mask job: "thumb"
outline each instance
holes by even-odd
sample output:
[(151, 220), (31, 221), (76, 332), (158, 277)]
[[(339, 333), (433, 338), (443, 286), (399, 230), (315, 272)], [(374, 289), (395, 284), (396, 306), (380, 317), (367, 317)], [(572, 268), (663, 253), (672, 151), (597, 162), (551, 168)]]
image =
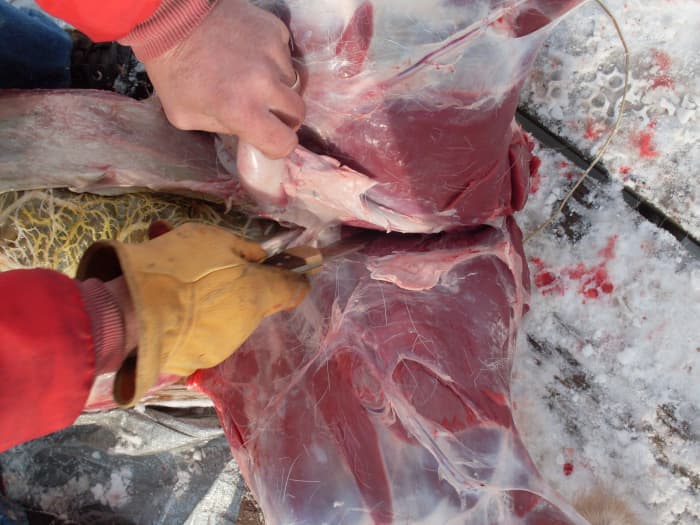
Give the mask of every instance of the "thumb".
[(229, 241), (229, 245), (232, 251), (249, 262), (255, 263), (263, 260), (267, 257), (267, 253), (264, 250), (257, 242), (249, 241), (235, 234), (230, 234)]

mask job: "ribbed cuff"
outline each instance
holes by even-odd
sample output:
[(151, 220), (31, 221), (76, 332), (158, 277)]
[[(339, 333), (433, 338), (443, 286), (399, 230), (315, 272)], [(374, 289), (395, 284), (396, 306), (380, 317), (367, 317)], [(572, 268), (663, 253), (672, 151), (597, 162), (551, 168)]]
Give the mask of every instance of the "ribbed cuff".
[(152, 16), (137, 26), (128, 34), (121, 39), (120, 43), (127, 46), (131, 46), (137, 58), (143, 62), (156, 58), (181, 42), (198, 26), (215, 5), (218, 0), (164, 0)]
[(85, 281), (77, 281), (86, 309), (90, 319), (95, 349), (95, 374), (98, 375), (103, 373), (116, 371), (123, 360), (125, 347), (125, 329), (123, 317), (116, 301), (103, 282), (97, 279), (92, 278)]

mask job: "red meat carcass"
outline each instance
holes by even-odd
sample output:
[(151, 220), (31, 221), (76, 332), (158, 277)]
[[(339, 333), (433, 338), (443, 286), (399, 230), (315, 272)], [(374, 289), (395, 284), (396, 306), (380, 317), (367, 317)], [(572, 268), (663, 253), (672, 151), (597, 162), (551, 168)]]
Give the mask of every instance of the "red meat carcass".
[(327, 263), (321, 274), (312, 278), (312, 295), (297, 311), (268, 318), (236, 354), (216, 368), (198, 373), (192, 380), (214, 399), (227, 435), (247, 481), (271, 524), (401, 524), (548, 525), (586, 523), (538, 474), (513, 424), (509, 384), (515, 337), (526, 304), (528, 279), (518, 229), (510, 215), (524, 205), (531, 171), (536, 168), (529, 140), (513, 121), (519, 90), (551, 23), (580, 2), (548, 0), (290, 1), (262, 2), (290, 24), (308, 112), (299, 147), (287, 159), (271, 162), (250, 146), (223, 139), (219, 154), (229, 167), (237, 149), (237, 177), (265, 215), (307, 227), (313, 237), (337, 223), (409, 234), (384, 235), (360, 253)]
[[(339, 222), (389, 231), (434, 232), (482, 223), (522, 208), (528, 192), (532, 144), (513, 120), (520, 89), (540, 46), (554, 21), (581, 0), (462, 0), (378, 1), (341, 0), (287, 1), (260, 1), (290, 23), (308, 116), (300, 134), (301, 145), (285, 160), (271, 162), (249, 145), (238, 145), (237, 165), (240, 181), (267, 215), (318, 231), (328, 224)], [(236, 142), (226, 140), (220, 156), (226, 166), (231, 166)]]
[(530, 524), (561, 524), (584, 523), (539, 477), (514, 427), (509, 390), (510, 373), (516, 332), (527, 300), (528, 276), (518, 228), (510, 218), (499, 224), (429, 236), (393, 234), (376, 240), (362, 252), (326, 264), (321, 274), (312, 278), (312, 295), (297, 311), (267, 319), (239, 351), (217, 368), (199, 372), (193, 381), (213, 398), (238, 463), (271, 524)]

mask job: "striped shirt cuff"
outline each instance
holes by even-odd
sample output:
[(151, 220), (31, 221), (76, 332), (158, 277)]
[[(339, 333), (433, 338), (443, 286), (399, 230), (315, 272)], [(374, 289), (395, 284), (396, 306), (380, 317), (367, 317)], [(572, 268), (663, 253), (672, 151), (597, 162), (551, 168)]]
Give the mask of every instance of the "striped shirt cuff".
[(102, 281), (92, 278), (82, 282), (77, 282), (91, 325), (95, 350), (95, 375), (116, 371), (120, 366), (124, 356), (125, 338), (125, 330), (123, 316), (115, 299)]
[(188, 37), (193, 30), (198, 26), (215, 5), (218, 0), (164, 0), (152, 16), (138, 25), (128, 34), (119, 40), (122, 45), (131, 46), (137, 58), (143, 62), (156, 58), (177, 45)]

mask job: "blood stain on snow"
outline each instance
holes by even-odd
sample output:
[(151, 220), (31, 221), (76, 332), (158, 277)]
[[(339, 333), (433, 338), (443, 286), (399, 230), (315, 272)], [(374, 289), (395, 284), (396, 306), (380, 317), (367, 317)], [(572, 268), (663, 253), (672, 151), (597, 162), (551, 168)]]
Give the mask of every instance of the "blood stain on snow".
[(568, 180), (572, 180), (575, 176), (575, 172), (567, 169), (571, 167), (568, 161), (561, 161), (559, 164), (559, 168), (564, 172), (563, 174), (567, 179)]
[(657, 49), (652, 49), (652, 54), (655, 61), (661, 70), (666, 71), (668, 70), (671, 64), (671, 59), (669, 55), (665, 52), (661, 50)]
[(615, 257), (615, 247), (618, 237), (616, 234), (609, 237), (605, 247), (600, 250), (598, 254), (604, 261), (594, 266), (587, 267), (582, 262), (571, 268), (565, 270), (566, 275), (571, 279), (581, 282), (577, 292), (587, 299), (597, 299), (601, 293), (606, 294), (611, 294), (615, 288), (611, 280), (606, 267), (606, 263)]
[(532, 257), (530, 260), (535, 266), (537, 270), (541, 270), (545, 268), (545, 264), (544, 262), (541, 258), (537, 257)]
[(539, 288), (550, 285), (556, 280), (556, 276), (552, 273), (547, 271), (538, 272), (535, 276), (535, 285)]
[(599, 256), (603, 258), (607, 261), (612, 260), (615, 256), (615, 249), (617, 241), (619, 237), (618, 235), (611, 235), (608, 239), (605, 247), (599, 251)]
[(632, 138), (634, 144), (638, 149), (640, 157), (645, 158), (654, 158), (658, 157), (658, 152), (652, 142), (654, 136), (653, 131), (657, 123), (653, 121), (648, 126), (648, 130), (642, 131), (633, 135)]
[(601, 265), (590, 270), (581, 281), (581, 284), (579, 288), (579, 293), (587, 298), (594, 299), (599, 297), (601, 292), (609, 295), (614, 289), (614, 287), (610, 280), (606, 269)]
[(614, 235), (609, 237), (605, 246), (597, 254), (603, 260), (596, 265), (590, 266), (580, 263), (557, 271), (547, 267), (543, 260), (535, 256), (530, 259), (535, 268), (533, 279), (535, 286), (542, 295), (564, 295), (565, 289), (565, 283), (563, 277), (567, 277), (570, 281), (579, 281), (577, 292), (586, 299), (598, 299), (602, 294), (610, 295), (614, 290), (614, 286), (606, 268), (606, 264), (615, 257), (615, 250), (618, 236)]
[(640, 156), (644, 158), (654, 158), (658, 156), (658, 153), (652, 143), (653, 136), (651, 132), (647, 131), (639, 133), (636, 139), (637, 146), (639, 149)]
[(533, 277), (534, 283), (535, 285), (542, 295), (550, 295), (552, 294), (563, 295), (565, 290), (564, 286), (558, 275), (546, 269), (545, 263), (539, 257), (534, 257), (530, 260), (535, 266), (536, 270)]
[(569, 462), (565, 462), (563, 465), (563, 472), (565, 476), (571, 476), (574, 470), (574, 466), (573, 463)]
[(675, 88), (675, 82), (668, 73), (671, 65), (671, 58), (666, 52), (656, 49), (652, 49), (652, 58), (658, 68), (658, 72), (652, 79), (651, 89), (662, 87)]
[(614, 290), (614, 286), (610, 279), (604, 261), (599, 264), (591, 267), (585, 266), (582, 262), (571, 268), (565, 269), (564, 272), (569, 278), (580, 282), (578, 293), (587, 299), (598, 299), (603, 294), (611, 294)]
[(652, 89), (662, 87), (675, 88), (675, 82), (670, 76), (666, 75), (657, 75), (653, 80), (651, 86)]
[(587, 118), (586, 127), (584, 137), (589, 140), (594, 141), (598, 140), (607, 130), (606, 126), (600, 123), (595, 121), (591, 118)]
[(541, 184), (541, 173), (539, 169), (541, 164), (541, 160), (537, 155), (533, 155), (529, 162), (530, 182), (530, 193), (535, 193), (538, 191)]

